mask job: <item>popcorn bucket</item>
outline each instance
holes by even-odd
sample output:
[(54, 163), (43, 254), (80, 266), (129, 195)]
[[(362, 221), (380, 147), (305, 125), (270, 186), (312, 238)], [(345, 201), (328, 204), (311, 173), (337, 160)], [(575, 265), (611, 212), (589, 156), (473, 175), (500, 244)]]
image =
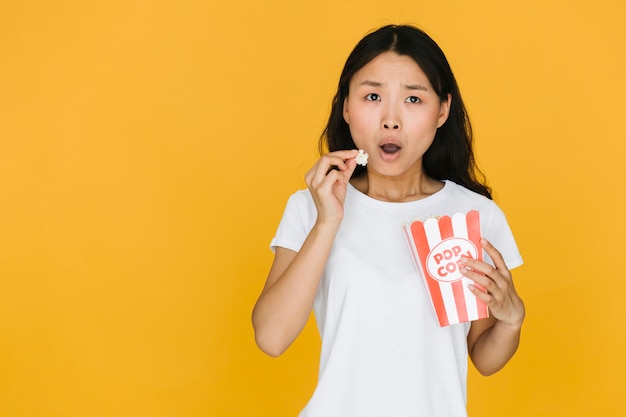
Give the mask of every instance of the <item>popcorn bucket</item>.
[(480, 241), (481, 237), (479, 211), (473, 210), (466, 214), (458, 213), (451, 217), (447, 216), (437, 218), (430, 218), (423, 222), (415, 221), (403, 228), (416, 266), (423, 280), (440, 326), (444, 326), (481, 319), (489, 316), (488, 309), (486, 305), (472, 294), (467, 287), (471, 284), (477, 285), (471, 280), (463, 276), (459, 270), (460, 265), (459, 261), (462, 256), (483, 260), (483, 255)]

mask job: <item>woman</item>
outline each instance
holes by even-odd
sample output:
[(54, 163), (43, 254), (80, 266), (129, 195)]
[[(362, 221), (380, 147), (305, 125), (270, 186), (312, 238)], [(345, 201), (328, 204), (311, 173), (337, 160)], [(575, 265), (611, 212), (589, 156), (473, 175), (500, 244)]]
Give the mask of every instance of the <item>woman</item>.
[[(470, 124), (456, 82), (443, 52), (429, 36), (413, 26), (389, 26), (381, 28), (362, 39), (348, 58), (341, 75), (328, 124), (321, 139), (322, 156), (306, 175), (307, 189), (292, 194), (272, 244), (276, 256), (252, 316), (258, 346), (273, 357), (282, 353), (301, 332), (313, 308), (322, 339), (319, 381), (312, 398), (303, 411), (301, 417), (324, 416), (466, 416), (467, 354), (479, 371), (487, 376), (501, 369), (516, 352), (525, 313), (524, 306), (513, 285), (510, 270), (523, 262), (503, 213), (491, 199), (490, 189), (476, 177)], [(464, 258), (462, 273), (479, 285), (470, 285), (470, 291), (488, 305), (491, 315), (486, 319), (439, 328), (401, 231), (402, 226), (414, 220), (472, 210), (480, 211), (485, 262)], [(356, 166), (357, 148), (369, 154), (367, 167)]]

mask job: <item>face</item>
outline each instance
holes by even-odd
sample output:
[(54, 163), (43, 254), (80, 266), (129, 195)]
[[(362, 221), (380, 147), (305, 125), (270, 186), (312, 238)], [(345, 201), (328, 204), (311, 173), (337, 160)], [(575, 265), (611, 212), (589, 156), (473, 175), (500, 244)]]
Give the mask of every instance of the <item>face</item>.
[(432, 143), (437, 129), (447, 120), (451, 97), (443, 102), (433, 89), (426, 75), (411, 57), (390, 52), (384, 52), (354, 74), (349, 85), (349, 96), (344, 100), (343, 116), (349, 126), (351, 134), (356, 146), (369, 154), (368, 172), (377, 172), (386, 176), (411, 175), (422, 170), (422, 157)]

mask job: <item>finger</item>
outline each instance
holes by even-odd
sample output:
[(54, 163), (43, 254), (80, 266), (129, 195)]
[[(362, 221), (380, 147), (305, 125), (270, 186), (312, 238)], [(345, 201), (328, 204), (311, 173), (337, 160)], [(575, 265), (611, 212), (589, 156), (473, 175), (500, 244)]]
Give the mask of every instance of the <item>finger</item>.
[(473, 258), (469, 258), (464, 256), (462, 256), (460, 260), (462, 265), (464, 265), (466, 268), (484, 275), (492, 276), (495, 271), (495, 268), (487, 263)]
[(350, 157), (346, 158), (344, 151), (340, 154), (334, 153), (330, 153), (322, 156), (318, 162), (319, 170), (327, 172), (331, 169), (336, 169), (341, 171), (345, 171), (347, 169), (346, 162), (352, 160)]
[(328, 186), (334, 183), (340, 175), (340, 171), (336, 170), (331, 170), (326, 173), (322, 173), (318, 170), (311, 173), (310, 178), (307, 182), (307, 185), (313, 190), (322, 191), (328, 188)]
[(341, 150), (330, 152), (326, 155), (332, 156), (336, 156), (342, 159), (343, 160), (354, 159), (358, 154), (358, 150), (354, 149), (349, 149), (351, 150)]
[(337, 170), (346, 174), (346, 178), (349, 179), (356, 166), (356, 162), (354, 158), (359, 152), (355, 150), (349, 150), (347, 151), (338, 151), (329, 153), (321, 157), (318, 161), (305, 176), (307, 183), (316, 184), (321, 183), (330, 172)]
[(352, 160), (350, 159), (355, 159), (358, 154), (358, 151), (354, 149), (350, 150), (343, 150), (330, 152), (326, 154), (323, 155), (322, 158), (326, 157), (336, 159), (343, 161)]
[(487, 253), (494, 263), (496, 269), (504, 271), (509, 271), (500, 252), (486, 239), (482, 238), (480, 242), (482, 247)]
[(354, 159), (350, 159), (346, 161), (346, 170), (344, 173), (348, 181), (350, 179), (353, 173), (356, 168), (357, 164), (355, 160)]
[[(332, 157), (324, 156), (306, 173), (305, 178), (307, 185), (315, 187), (323, 182), (328, 174), (332, 171), (337, 171), (335, 170), (341, 169), (344, 164), (343, 160), (338, 159), (334, 160)], [(333, 169), (334, 166), (337, 169)]]
[(486, 291), (490, 293), (497, 290), (498, 286), (493, 279), (488, 276), (484, 274), (479, 273), (474, 270), (472, 270), (462, 267), (458, 270), (466, 277), (472, 280), (479, 289)]
[(472, 294), (474, 294), (475, 297), (489, 306), (493, 301), (494, 297), (489, 293), (485, 290), (481, 288), (477, 285), (469, 284), (468, 288)]
[[(501, 289), (505, 291), (511, 286), (511, 274), (507, 271), (499, 271), (494, 267), (481, 261), (474, 260), (467, 258), (465, 259), (468, 261), (462, 260), (462, 265), (466, 266), (459, 269), (464, 275), (473, 280), (478, 284), (488, 289), (489, 292), (493, 292), (497, 289)], [(492, 283), (494, 287), (491, 287)]]

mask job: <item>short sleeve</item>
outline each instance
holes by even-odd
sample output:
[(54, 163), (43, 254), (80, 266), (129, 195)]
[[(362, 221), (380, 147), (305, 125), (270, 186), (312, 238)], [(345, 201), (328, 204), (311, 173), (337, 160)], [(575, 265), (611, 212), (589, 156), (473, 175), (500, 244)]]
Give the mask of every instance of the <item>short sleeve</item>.
[[(501, 253), (506, 265), (508, 269), (513, 269), (522, 265), (523, 261), (512, 232), (503, 211), (493, 202), (492, 210), (482, 226), (484, 230), (482, 234)], [(486, 262), (493, 264), (493, 262), (485, 252), (485, 258)]]
[(270, 244), (270, 249), (275, 252), (276, 247), (281, 247), (298, 252), (309, 233), (317, 217), (315, 206), (308, 190), (300, 190), (289, 197), (281, 220), (279, 224), (275, 235)]

